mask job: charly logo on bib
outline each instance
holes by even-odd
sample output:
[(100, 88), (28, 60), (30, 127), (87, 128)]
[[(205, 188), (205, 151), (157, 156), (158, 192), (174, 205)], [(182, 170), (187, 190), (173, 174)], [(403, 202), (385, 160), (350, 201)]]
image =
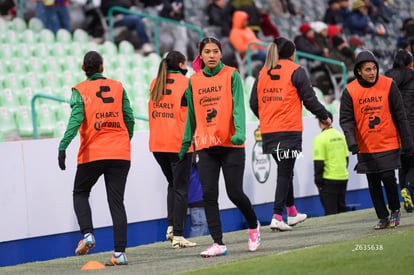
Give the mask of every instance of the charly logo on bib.
[(256, 141), (253, 147), (252, 154), (252, 167), (256, 180), (263, 184), (264, 183), (266, 182), (270, 175), (271, 161), (269, 154), (263, 154), (262, 143), (262, 139), (260, 131), (260, 130), (259, 126), (254, 132), (255, 140)]

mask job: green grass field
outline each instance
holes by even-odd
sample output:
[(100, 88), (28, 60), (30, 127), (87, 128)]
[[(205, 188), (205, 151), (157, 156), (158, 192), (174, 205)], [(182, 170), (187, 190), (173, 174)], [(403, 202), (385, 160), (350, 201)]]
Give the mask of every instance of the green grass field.
[(301, 249), (285, 253), (252, 258), (227, 264), (221, 264), (210, 267), (180, 274), (195, 274), (199, 275), (206, 274), (303, 274), (402, 274), (414, 274), (414, 229), (409, 231), (401, 232), (396, 231), (392, 234), (375, 237), (324, 245)]

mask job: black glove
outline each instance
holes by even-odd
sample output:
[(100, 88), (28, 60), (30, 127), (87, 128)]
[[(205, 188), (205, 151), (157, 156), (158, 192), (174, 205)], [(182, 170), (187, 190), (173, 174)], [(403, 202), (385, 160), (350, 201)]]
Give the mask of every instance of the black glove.
[(349, 150), (354, 156), (356, 154), (361, 150), (359, 149), (357, 144), (355, 144), (351, 146), (350, 145)]
[(66, 168), (65, 161), (66, 157), (66, 153), (65, 150), (59, 150), (58, 159), (58, 163), (61, 170), (65, 170)]

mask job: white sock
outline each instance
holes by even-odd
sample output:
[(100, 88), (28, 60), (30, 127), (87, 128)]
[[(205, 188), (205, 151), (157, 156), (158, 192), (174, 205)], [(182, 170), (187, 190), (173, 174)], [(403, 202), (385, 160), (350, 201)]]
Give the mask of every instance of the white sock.
[(86, 233), (85, 235), (84, 233), (84, 238), (86, 238), (90, 235), (94, 236), (93, 235), (92, 233)]

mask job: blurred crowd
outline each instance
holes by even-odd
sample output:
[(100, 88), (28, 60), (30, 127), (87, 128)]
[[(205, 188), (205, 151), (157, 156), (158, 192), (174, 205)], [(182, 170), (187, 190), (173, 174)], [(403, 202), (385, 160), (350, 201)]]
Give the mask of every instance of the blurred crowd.
[[(191, 24), (200, 27), (206, 35), (214, 36), (222, 41), (224, 51), (223, 62), (236, 67), (244, 66), (248, 44), (253, 42), (251, 48), (252, 58), (259, 69), (265, 57), (267, 43), (280, 36), (286, 36), (294, 41), (298, 51), (343, 62), (348, 71), (351, 71), (356, 55), (363, 49), (371, 49), (379, 59), (392, 59), (398, 49), (402, 48), (414, 52), (414, 21), (413, 17), (401, 18), (392, 0), (325, 0), (323, 13), (313, 18), (307, 15), (308, 11), (303, 4), (307, 0), (271, 0), (267, 1), (251, 0), (206, 0), (202, 1), (180, 0), (59, 0), (24, 0), (24, 16), (27, 21), (34, 16), (40, 19), (45, 27), (56, 33), (58, 29), (63, 28), (71, 32), (78, 28), (86, 30), (91, 38), (100, 44), (108, 38), (108, 13), (114, 6), (140, 13), (153, 15), (176, 21), (177, 25), (166, 22), (157, 23), (159, 36), (160, 55), (172, 50), (179, 50), (186, 54), (190, 62), (197, 54), (198, 38), (191, 29), (187, 28), (182, 24)], [(140, 53), (146, 54), (154, 51), (154, 21), (146, 16), (115, 11), (113, 16), (115, 43), (128, 39)], [(310, 75), (314, 85), (319, 87), (324, 94), (331, 94), (333, 88), (332, 75), (342, 77), (342, 68), (338, 65), (322, 62), (316, 62), (312, 59), (303, 59), (302, 61)], [(17, 0), (0, 0), (0, 12), (3, 17), (12, 18), (18, 14)], [(389, 49), (379, 48), (364, 42), (384, 39)], [(288, 33), (281, 29), (282, 20), (295, 23)], [(397, 34), (391, 26), (397, 17), (401, 23)], [(252, 71), (255, 77), (258, 69)], [(389, 45), (389, 41), (393, 41), (393, 45)]]

